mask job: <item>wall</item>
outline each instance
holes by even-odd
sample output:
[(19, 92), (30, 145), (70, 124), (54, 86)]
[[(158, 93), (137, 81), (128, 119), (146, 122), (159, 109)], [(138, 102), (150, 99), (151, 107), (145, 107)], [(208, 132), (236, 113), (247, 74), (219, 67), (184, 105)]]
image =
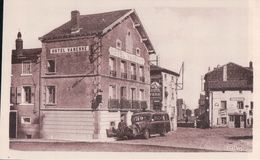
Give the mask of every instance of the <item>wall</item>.
[[(250, 103), (253, 99), (252, 100), (253, 93), (250, 91), (242, 91), (242, 93), (239, 93), (239, 91), (225, 91), (224, 93), (221, 91), (214, 91), (213, 93), (213, 122), (212, 120), (213, 126), (216, 126), (224, 126), (220, 124), (218, 125), (217, 122), (217, 118), (219, 118), (219, 110), (221, 107), (221, 102), (222, 100), (227, 101), (227, 125), (225, 126), (234, 127), (234, 122), (232, 122), (230, 123), (228, 114), (240, 114), (242, 115), (245, 111), (247, 116), (247, 118), (252, 118), (252, 115), (249, 115), (250, 106)], [(244, 109), (238, 109), (237, 106), (237, 101), (234, 99), (244, 99)], [(244, 123), (241, 123), (241, 127), (244, 126)], [(212, 111), (211, 108), (211, 104), (210, 107), (210, 111)], [(212, 112), (210, 112), (210, 117), (212, 114)], [(248, 105), (249, 106), (247, 109), (246, 105)], [(249, 126), (251, 124), (251, 120), (250, 122)], [(229, 99), (232, 98), (233, 100)], [(212, 94), (210, 94), (211, 95), (212, 97)], [(211, 101), (211, 96), (210, 98)]]
[[(20, 61), (18, 62), (12, 63), (12, 67), (11, 86), (11, 110), (17, 110), (17, 138), (27, 138), (27, 135), (31, 135), (31, 138), (38, 138), (39, 136), (39, 118), (38, 120), (39, 114), (39, 68), (40, 70), (38, 61), (34, 62), (33, 61), (31, 67), (32, 65), (31, 71), (32, 69), (32, 74), (30, 75), (22, 75), (22, 62)], [(34, 93), (32, 94), (33, 100), (32, 104), (19, 104), (17, 100), (17, 88), (26, 85), (34, 87)], [(23, 117), (30, 117), (31, 119), (31, 124), (22, 124), (21, 119)]]
[[(172, 130), (176, 130), (177, 128), (177, 94), (176, 83), (177, 77), (173, 75), (166, 73), (162, 72), (162, 77), (163, 81), (162, 86), (162, 110), (168, 112), (170, 118), (174, 118), (172, 120)], [(168, 94), (168, 96), (165, 95), (165, 87), (166, 87)], [(165, 76), (166, 74), (166, 78)]]

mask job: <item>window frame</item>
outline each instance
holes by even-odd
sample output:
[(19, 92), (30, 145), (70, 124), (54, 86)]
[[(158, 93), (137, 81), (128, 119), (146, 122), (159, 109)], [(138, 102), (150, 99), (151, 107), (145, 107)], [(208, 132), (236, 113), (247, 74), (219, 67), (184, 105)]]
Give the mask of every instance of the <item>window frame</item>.
[[(57, 103), (57, 86), (55, 85), (46, 85), (45, 88), (46, 92), (45, 90), (45, 104), (48, 105), (56, 105)], [(50, 103), (49, 100), (48, 96), (46, 96), (51, 94), (48, 93), (47, 95), (48, 90), (49, 92), (48, 87), (54, 87), (55, 91), (54, 99), (54, 103)]]
[[(116, 42), (116, 48), (121, 50), (122, 48), (122, 41), (119, 39), (117, 39)], [(120, 44), (120, 46), (117, 45)]]
[[(110, 84), (109, 87), (109, 92), (108, 96), (110, 96), (107, 98), (112, 99), (117, 99), (117, 89), (116, 85), (112, 84)], [(110, 92), (110, 88), (112, 85), (112, 92), (113, 92), (111, 97)], [(113, 96), (114, 96), (114, 97), (113, 98)]]
[[(27, 116), (21, 116), (21, 124), (32, 124), (32, 118)], [(31, 121), (27, 122), (23, 119), (28, 118), (30, 118), (28, 119)]]
[[(237, 101), (237, 108), (240, 109), (244, 109), (244, 101)], [(240, 105), (241, 104), (243, 105)]]
[[(22, 71), (21, 76), (28, 76), (32, 75), (32, 64), (31, 60), (26, 60), (22, 61)], [(30, 69), (28, 70), (30, 70), (29, 73), (24, 73), (24, 65), (25, 63), (29, 63), (29, 65)]]
[[(47, 59), (46, 62), (46, 70), (47, 68), (46, 72), (47, 70), (46, 74), (55, 74), (56, 72), (56, 59)], [(50, 61), (54, 61), (54, 72), (50, 72), (48, 69), (48, 62)]]
[[(22, 88), (21, 92), (21, 103), (18, 105), (34, 105), (34, 104), (32, 100), (32, 87), (34, 86), (30, 85), (24, 85), (20, 87)], [(30, 103), (26, 102), (26, 96), (25, 87), (30, 87), (30, 100), (31, 102)]]
[[(136, 47), (135, 53), (137, 56), (141, 56), (141, 52), (140, 48)], [(138, 51), (138, 52), (137, 53), (137, 51)]]

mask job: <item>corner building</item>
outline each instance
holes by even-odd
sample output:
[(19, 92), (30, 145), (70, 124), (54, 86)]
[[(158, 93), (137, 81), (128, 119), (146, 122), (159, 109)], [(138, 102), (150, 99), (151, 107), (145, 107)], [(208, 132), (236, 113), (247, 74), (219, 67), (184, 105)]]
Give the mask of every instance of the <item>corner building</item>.
[(41, 99), (40, 103), (41, 137), (48, 139), (67, 139), (74, 140), (101, 139), (107, 137), (106, 130), (118, 124), (121, 117), (128, 123), (130, 123), (132, 112), (150, 108), (150, 79), (149, 54), (154, 54), (155, 52), (151, 43), (135, 11), (133, 10), (122, 10), (111, 12), (87, 15), (80, 15), (79, 11), (71, 11), (71, 20), (38, 39), (42, 41), (41, 66), (40, 95)]
[(206, 107), (209, 112), (208, 113), (209, 123), (210, 127), (217, 127), (240, 128), (245, 128), (254, 126), (253, 125), (253, 64), (252, 62), (249, 63), (249, 67), (244, 67), (231, 62), (224, 65), (216, 68), (212, 71), (207, 73), (204, 77), (205, 81), (204, 85), (206, 98)]

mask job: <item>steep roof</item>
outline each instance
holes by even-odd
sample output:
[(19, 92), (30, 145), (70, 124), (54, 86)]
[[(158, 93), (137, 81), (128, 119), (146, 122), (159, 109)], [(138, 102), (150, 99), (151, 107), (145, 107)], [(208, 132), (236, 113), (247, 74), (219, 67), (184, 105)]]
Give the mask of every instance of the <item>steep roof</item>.
[[(231, 62), (227, 64), (217, 68), (212, 71), (207, 73), (204, 78), (205, 78), (205, 90), (209, 90), (207, 89), (214, 90), (223, 90), (221, 91), (228, 90), (252, 90), (253, 88), (253, 68), (244, 67)], [(223, 78), (223, 74), (224, 70), (223, 67), (226, 66), (227, 66), (227, 71), (226, 76), (227, 74), (227, 80), (224, 81)]]
[(147, 34), (144, 29), (142, 24), (134, 9), (127, 9), (125, 10), (121, 10), (109, 12), (95, 14), (83, 15), (79, 15), (79, 26), (80, 30), (76, 33), (72, 33), (71, 30), (73, 28), (73, 24), (71, 20), (60, 26), (43, 36), (39, 38), (42, 42), (74, 37), (89, 36), (101, 35), (101, 36), (105, 34), (111, 30), (117, 25), (121, 23), (122, 21), (128, 17), (131, 17), (133, 20), (137, 29), (141, 36), (145, 41), (143, 41), (146, 46), (148, 49), (149, 53), (155, 53), (154, 49)]
[(164, 72), (172, 75), (179, 76), (179, 74), (175, 72), (161, 67), (156, 65), (151, 64), (150, 67), (151, 76), (153, 74), (161, 73), (159, 72)]
[(37, 59), (40, 55), (41, 51), (42, 53), (42, 48), (33, 48), (31, 49), (23, 49), (21, 50), (21, 54), (19, 54), (18, 55), (17, 50), (12, 50), (12, 63), (19, 63), (23, 60), (33, 60)]

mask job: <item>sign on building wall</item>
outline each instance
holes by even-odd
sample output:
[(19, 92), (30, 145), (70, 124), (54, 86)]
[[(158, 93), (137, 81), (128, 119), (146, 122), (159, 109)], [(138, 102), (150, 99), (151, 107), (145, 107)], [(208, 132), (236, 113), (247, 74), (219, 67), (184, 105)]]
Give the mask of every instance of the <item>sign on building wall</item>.
[(58, 48), (54, 48), (50, 49), (50, 53), (52, 54), (67, 53), (82, 52), (89, 51), (89, 46), (77, 46), (75, 47), (68, 47)]
[(130, 54), (121, 50), (111, 47), (110, 46), (109, 51), (110, 55), (126, 60), (134, 62), (141, 65), (144, 65), (144, 58), (137, 56), (133, 54)]

